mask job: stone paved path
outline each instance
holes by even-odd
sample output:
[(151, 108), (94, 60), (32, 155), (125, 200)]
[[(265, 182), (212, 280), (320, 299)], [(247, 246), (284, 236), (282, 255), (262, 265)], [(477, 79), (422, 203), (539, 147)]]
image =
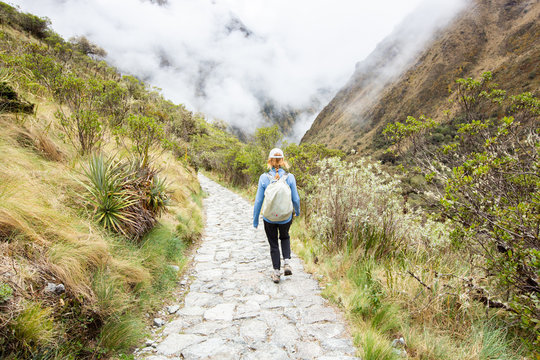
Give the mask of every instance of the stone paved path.
[(320, 289), (316, 280), (303, 271), (302, 262), (294, 254), (291, 263), (294, 275), (287, 277), (282, 276), (279, 284), (274, 284), (269, 278), (271, 266), (269, 247), (261, 224), (257, 230), (252, 227), (252, 205), (237, 195), (200, 174), (199, 179), (208, 196), (204, 201), (207, 221), (203, 240), (194, 257), (193, 280), (183, 305), (175, 315), (175, 319), (165, 325), (159, 339), (153, 344), (137, 354), (137, 358), (151, 360), (180, 359), (283, 360), (288, 359), (347, 360), (354, 359), (355, 350), (345, 328), (342, 318), (320, 295)]

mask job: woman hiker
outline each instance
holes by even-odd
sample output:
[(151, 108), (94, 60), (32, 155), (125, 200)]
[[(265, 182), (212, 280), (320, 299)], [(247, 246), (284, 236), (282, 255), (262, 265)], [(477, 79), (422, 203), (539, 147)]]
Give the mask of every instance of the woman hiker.
[(265, 232), (270, 246), (270, 252), (273, 268), (271, 278), (275, 284), (280, 282), (280, 255), (278, 239), (281, 240), (281, 249), (284, 262), (284, 276), (292, 275), (292, 271), (289, 263), (291, 256), (289, 229), (292, 223), (293, 215), (293, 209), (296, 216), (300, 215), (300, 201), (295, 180), (294, 175), (287, 173), (283, 168), (289, 167), (284, 158), (283, 150), (275, 148), (270, 151), (268, 161), (267, 161), (269, 172), (262, 174), (259, 179), (258, 188), (255, 201), (253, 219), (253, 226), (257, 229), (259, 222), (259, 216), (262, 209)]

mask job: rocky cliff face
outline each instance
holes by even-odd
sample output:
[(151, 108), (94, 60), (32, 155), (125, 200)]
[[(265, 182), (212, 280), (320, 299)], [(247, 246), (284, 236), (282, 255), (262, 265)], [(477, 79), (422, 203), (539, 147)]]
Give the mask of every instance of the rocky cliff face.
[(368, 58), (359, 64), (349, 82), (320, 113), (310, 129), (303, 137), (302, 142), (316, 142), (345, 150), (356, 149), (365, 154), (373, 153), (380, 147), (381, 131), (386, 123), (398, 120), (402, 121), (409, 115), (417, 117), (423, 114), (443, 121), (443, 111), (449, 108), (448, 100), (449, 90), (457, 77), (476, 77), (485, 71), (492, 71), (496, 82), (511, 92), (531, 91), (538, 93), (540, 82), (540, 4), (537, 0), (474, 0), (463, 9), (445, 26), (441, 28), (429, 39), (419, 38), (419, 33), (406, 24), (419, 19), (413, 15), (388, 38), (382, 42)]

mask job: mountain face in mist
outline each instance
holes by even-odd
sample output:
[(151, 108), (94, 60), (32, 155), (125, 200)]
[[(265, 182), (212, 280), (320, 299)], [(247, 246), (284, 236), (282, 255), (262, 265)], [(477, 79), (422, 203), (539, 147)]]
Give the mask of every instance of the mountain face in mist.
[(355, 72), (347, 84), (319, 114), (311, 127), (303, 137), (302, 142), (319, 142), (334, 148), (359, 150), (363, 153), (372, 153), (377, 149), (376, 142), (381, 139), (381, 131), (387, 122), (404, 121), (408, 115), (417, 117), (424, 114), (438, 120), (442, 119), (444, 110), (449, 108), (448, 101), (449, 89), (458, 77), (478, 77), (483, 71), (492, 71), (496, 82), (511, 93), (527, 91), (538, 92), (540, 81), (540, 3), (536, 0), (475, 0), (465, 8), (445, 27), (436, 32), (434, 36), (423, 44), (423, 49), (415, 50), (409, 40), (418, 34), (408, 28), (409, 18), (386, 39), (378, 45), (375, 51), (365, 60), (357, 65)]

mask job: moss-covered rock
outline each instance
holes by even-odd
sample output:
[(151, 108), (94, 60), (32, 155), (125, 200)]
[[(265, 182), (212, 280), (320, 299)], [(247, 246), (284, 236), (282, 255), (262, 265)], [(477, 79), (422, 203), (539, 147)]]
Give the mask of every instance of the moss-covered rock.
[(5, 112), (17, 112), (28, 113), (30, 114), (34, 112), (34, 105), (24, 100), (20, 99), (15, 91), (8, 83), (4, 82), (0, 82), (0, 113)]

